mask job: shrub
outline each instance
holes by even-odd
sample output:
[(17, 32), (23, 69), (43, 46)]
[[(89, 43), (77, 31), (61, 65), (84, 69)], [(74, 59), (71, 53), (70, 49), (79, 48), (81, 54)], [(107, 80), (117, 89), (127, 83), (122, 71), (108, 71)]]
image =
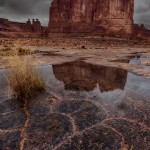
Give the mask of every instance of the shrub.
[(33, 54), (33, 52), (31, 48), (24, 48), (19, 45), (15, 45), (15, 51), (14, 52), (18, 55), (28, 55)]
[(4, 46), (6, 47), (0, 49), (0, 56), (7, 56), (22, 55), (29, 55), (34, 53), (31, 48), (24, 48), (19, 45), (16, 44), (15, 47), (11, 48), (13, 47), (8, 47)]
[(38, 72), (32, 67), (31, 63), (27, 60), (23, 60), (18, 56), (13, 56), (12, 60), (11, 58), (10, 61), (10, 65), (12, 68), (9, 73), (9, 79), (8, 77), (9, 84), (15, 97), (18, 99), (22, 100), (32, 98), (30, 97), (36, 96), (39, 92), (43, 92), (45, 90), (45, 86), (44, 82), (41, 77), (40, 77)]
[(7, 56), (11, 55), (12, 51), (12, 48), (8, 47), (3, 47), (5, 48), (1, 48), (0, 51), (0, 56)]

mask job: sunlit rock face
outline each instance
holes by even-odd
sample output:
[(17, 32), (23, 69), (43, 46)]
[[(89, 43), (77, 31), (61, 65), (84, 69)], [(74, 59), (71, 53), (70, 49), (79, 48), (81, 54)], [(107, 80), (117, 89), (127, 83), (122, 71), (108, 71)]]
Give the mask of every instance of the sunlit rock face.
[(132, 31), (133, 20), (134, 6), (134, 0), (53, 0), (50, 10), (49, 28), (49, 32), (60, 32), (64, 33), (73, 32), (84, 32), (84, 33), (88, 32), (93, 32), (110, 33), (114, 32), (129, 33)]

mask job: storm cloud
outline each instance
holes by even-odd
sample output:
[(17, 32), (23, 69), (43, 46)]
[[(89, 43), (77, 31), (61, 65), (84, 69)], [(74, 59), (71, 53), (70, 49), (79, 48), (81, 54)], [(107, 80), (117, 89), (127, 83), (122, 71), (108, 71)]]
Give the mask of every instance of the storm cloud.
[[(36, 18), (40, 19), (43, 25), (47, 25), (48, 24), (49, 14), (49, 8), (52, 0), (0, 0), (0, 18), (8, 18), (8, 19), (20, 22), (24, 22), (25, 21), (29, 18)], [(146, 26), (150, 26), (150, 0), (135, 0), (135, 9), (134, 18), (134, 22), (140, 24), (142, 23), (146, 25)]]
[(47, 25), (49, 16), (49, 7), (52, 0), (0, 0), (0, 18), (6, 18), (14, 21), (23, 22), (27, 20), (29, 18), (36, 18), (40, 19), (43, 24), (46, 25)]
[(135, 0), (135, 8), (134, 19), (135, 23), (141, 24), (142, 23), (146, 25), (146, 26), (150, 28), (150, 0)]

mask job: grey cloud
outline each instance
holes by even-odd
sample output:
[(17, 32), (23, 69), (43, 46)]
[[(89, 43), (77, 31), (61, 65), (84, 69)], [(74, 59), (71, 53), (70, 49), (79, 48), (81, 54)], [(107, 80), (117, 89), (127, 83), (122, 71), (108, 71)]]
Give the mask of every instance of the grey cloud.
[(4, 6), (5, 4), (5, 0), (1, 0), (0, 2), (0, 6)]
[(135, 23), (142, 24), (142, 23), (146, 25), (148, 28), (150, 25), (150, 1), (148, 0), (135, 0), (135, 10), (134, 19)]
[(25, 21), (29, 18), (39, 18), (44, 25), (47, 25), (49, 16), (49, 8), (51, 1), (52, 0), (0, 0), (0, 18), (7, 18), (11, 20), (18, 21)]

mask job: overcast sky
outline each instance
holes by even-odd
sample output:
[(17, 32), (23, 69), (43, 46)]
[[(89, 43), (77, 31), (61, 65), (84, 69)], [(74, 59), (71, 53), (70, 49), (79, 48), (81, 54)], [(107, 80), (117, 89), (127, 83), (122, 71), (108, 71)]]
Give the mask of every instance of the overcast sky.
[[(52, 0), (0, 0), (0, 18), (8, 18), (8, 19), (20, 22), (24, 22), (25, 21), (29, 18), (39, 18), (43, 25), (47, 25), (48, 24), (49, 12), (49, 7)], [(135, 0), (135, 12), (134, 19), (135, 23), (143, 23), (149, 25), (150, 25), (150, 0)]]

